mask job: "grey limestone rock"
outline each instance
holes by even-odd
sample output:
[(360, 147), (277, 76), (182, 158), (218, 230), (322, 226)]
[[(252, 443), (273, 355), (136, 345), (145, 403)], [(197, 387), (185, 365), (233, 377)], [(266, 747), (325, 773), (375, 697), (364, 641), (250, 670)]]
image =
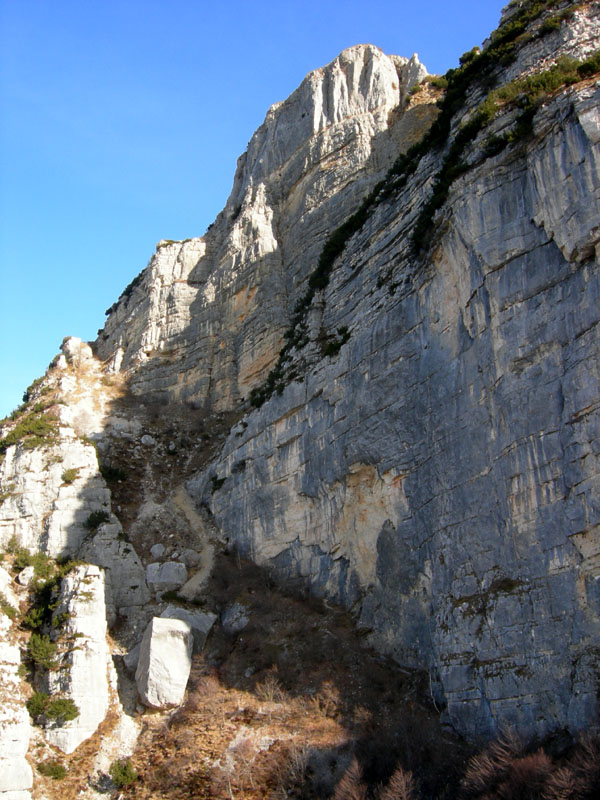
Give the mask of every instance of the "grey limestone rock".
[(163, 592), (175, 590), (181, 587), (187, 580), (188, 575), (187, 570), (184, 564), (176, 561), (161, 562), (157, 562), (149, 564), (146, 569), (146, 581), (151, 590), (155, 592)]
[(150, 552), (153, 558), (161, 558), (165, 552), (165, 548), (163, 544), (157, 543), (150, 548)]
[(182, 620), (189, 624), (194, 638), (194, 651), (199, 652), (203, 649), (207, 636), (218, 616), (212, 612), (190, 611), (181, 607), (172, 605), (168, 605), (166, 609), (161, 613), (161, 618), (176, 619)]
[(222, 626), (226, 633), (233, 635), (238, 633), (246, 627), (249, 621), (247, 614), (247, 609), (241, 604), (236, 602), (227, 607), (223, 613), (221, 619)]

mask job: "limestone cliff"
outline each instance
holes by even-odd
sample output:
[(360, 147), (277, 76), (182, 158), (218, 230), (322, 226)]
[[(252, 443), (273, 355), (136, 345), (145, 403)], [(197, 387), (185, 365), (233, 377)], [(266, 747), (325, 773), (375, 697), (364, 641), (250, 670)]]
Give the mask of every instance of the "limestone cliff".
[[(91, 436), (104, 459), (121, 454), (145, 468), (126, 528), (149, 561), (151, 539), (183, 525), (205, 555), (198, 586), (210, 571), (208, 533), (286, 580), (308, 584), (313, 592), (348, 607), (374, 646), (403, 664), (428, 668), (435, 701), (458, 731), (489, 737), (508, 721), (527, 735), (597, 727), (600, 635), (600, 519), (598, 453), (600, 161), (599, 3), (511, 3), (483, 51), (466, 54), (447, 82), (430, 81), (415, 55), (408, 61), (363, 44), (345, 51), (329, 65), (310, 74), (289, 99), (272, 107), (240, 159), (228, 204), (204, 236), (182, 242), (160, 242), (148, 265), (113, 305), (91, 355), (78, 348), (94, 380), (89, 403), (66, 363), (53, 368), (69, 406), (61, 412), (60, 467), (40, 449), (6, 448), (1, 487), (13, 486), (0, 509), (1, 543), (14, 534), (55, 554), (83, 550), (86, 559), (106, 569), (118, 613), (134, 618), (150, 600), (137, 553), (125, 545), (92, 446), (77, 434)], [(96, 507), (111, 517), (92, 537), (82, 525)], [(151, 413), (165, 420), (164, 439), (146, 432)], [(72, 463), (82, 484), (61, 484), (62, 471)], [(131, 399), (120, 411), (111, 407), (120, 385)], [(196, 412), (210, 422), (210, 432), (196, 427)]]

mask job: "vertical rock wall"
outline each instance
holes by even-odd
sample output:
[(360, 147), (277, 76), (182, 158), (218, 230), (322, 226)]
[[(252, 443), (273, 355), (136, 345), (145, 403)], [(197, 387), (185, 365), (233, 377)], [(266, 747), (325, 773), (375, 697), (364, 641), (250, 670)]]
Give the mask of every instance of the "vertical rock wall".
[[(533, 139), (484, 162), (454, 184), (430, 261), (420, 273), (406, 256), (401, 237), (418, 196), (418, 180), (395, 205), (383, 206), (348, 246), (323, 299), (321, 324), (327, 332), (348, 324), (352, 336), (337, 356), (316, 362), (301, 382), (293, 382), (233, 431), (220, 459), (192, 485), (229, 541), (258, 561), (354, 608), (374, 644), (404, 663), (430, 664), (438, 703), (446, 704), (449, 717), (464, 733), (492, 735), (503, 722), (513, 722), (525, 733), (541, 733), (565, 725), (577, 730), (597, 721), (600, 557), (598, 506), (598, 370), (600, 162), (598, 149), (600, 89), (592, 85), (560, 95), (537, 114)], [(212, 475), (225, 482), (216, 491)]]

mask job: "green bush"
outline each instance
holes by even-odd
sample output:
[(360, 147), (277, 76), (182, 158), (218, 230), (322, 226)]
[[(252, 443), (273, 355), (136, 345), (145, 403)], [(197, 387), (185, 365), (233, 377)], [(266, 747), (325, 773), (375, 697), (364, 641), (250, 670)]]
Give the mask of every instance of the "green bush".
[(64, 471), (61, 477), (64, 484), (71, 484), (75, 481), (78, 476), (79, 470), (78, 468), (72, 468)]
[(35, 588), (32, 605), (23, 619), (23, 623), (24, 627), (34, 630), (39, 628), (43, 625), (51, 622), (53, 612), (57, 605), (56, 598), (56, 594), (59, 583), (59, 576), (55, 575), (42, 583), (38, 583)]
[(119, 481), (123, 481), (127, 479), (127, 473), (122, 467), (115, 467), (108, 465), (100, 465), (100, 472), (103, 478), (109, 483), (113, 483)]
[(138, 778), (138, 773), (132, 765), (130, 759), (119, 760), (112, 763), (109, 770), (110, 777), (115, 785), (119, 788), (125, 787), (133, 783)]
[(445, 76), (435, 75), (430, 75), (425, 78), (425, 81), (435, 88), (442, 90), (446, 90), (448, 86), (448, 80)]
[(33, 554), (26, 548), (20, 547), (15, 551), (14, 564), (16, 569), (21, 570), (26, 567), (33, 566), (36, 578), (46, 579), (50, 578), (54, 572), (54, 562), (50, 557), (43, 553), (37, 553)]
[(105, 511), (101, 510), (98, 510), (91, 513), (83, 525), (88, 529), (94, 531), (102, 524), (106, 522), (109, 522), (110, 518), (109, 514)]
[(48, 694), (44, 692), (37, 691), (26, 701), (26, 706), (29, 713), (34, 720), (39, 716), (45, 713), (50, 702), (50, 698)]
[(45, 713), (48, 718), (56, 720), (61, 723), (72, 720), (79, 716), (79, 709), (72, 699), (66, 698), (58, 698), (50, 700)]
[(58, 665), (55, 658), (57, 649), (56, 645), (50, 640), (48, 636), (38, 634), (34, 632), (31, 636), (28, 646), (28, 652), (30, 657), (36, 664), (48, 669), (53, 669)]
[(35, 379), (26, 390), (23, 395), (22, 399), (24, 404), (25, 403), (29, 402), (33, 394), (36, 389), (41, 383), (44, 378), (40, 377)]
[(52, 778), (54, 780), (61, 780), (66, 777), (67, 771), (64, 765), (55, 760), (49, 760), (37, 764), (36, 769), (43, 776)]
[(56, 419), (46, 414), (29, 413), (22, 418), (9, 433), (0, 440), (0, 454), (4, 454), (10, 446), (21, 443), (25, 449), (33, 449), (40, 446), (48, 444), (55, 440), (57, 434), (58, 424)]
[(8, 601), (4, 594), (0, 592), (0, 611), (11, 619), (15, 619), (17, 615), (17, 611)]

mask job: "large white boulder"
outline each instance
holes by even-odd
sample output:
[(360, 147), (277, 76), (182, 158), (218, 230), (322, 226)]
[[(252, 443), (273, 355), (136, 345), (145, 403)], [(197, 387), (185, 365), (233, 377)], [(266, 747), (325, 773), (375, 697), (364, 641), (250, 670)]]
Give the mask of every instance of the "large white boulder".
[(142, 640), (135, 678), (138, 690), (144, 704), (156, 708), (162, 708), (179, 705), (183, 700), (190, 671), (193, 646), (193, 637), (190, 624), (182, 620), (154, 617), (147, 627)]

